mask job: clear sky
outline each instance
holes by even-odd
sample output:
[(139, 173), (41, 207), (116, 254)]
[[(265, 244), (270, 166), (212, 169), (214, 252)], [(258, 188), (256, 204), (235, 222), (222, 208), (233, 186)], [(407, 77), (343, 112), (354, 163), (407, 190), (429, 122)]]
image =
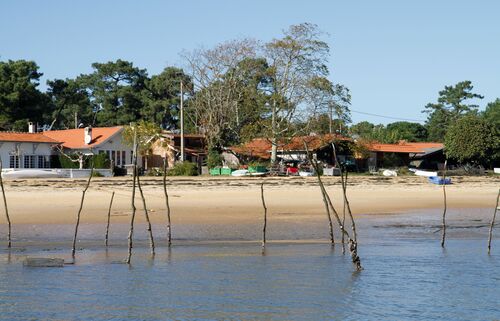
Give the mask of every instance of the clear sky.
[[(158, 73), (169, 64), (183, 67), (179, 52), (201, 46), (208, 47), (220, 42), (240, 37), (252, 37), (265, 41), (280, 36), (282, 30), (293, 24), (305, 22), (314, 23), (330, 35), (326, 39), (332, 50), (330, 65), (332, 81), (346, 85), (352, 92), (352, 110), (357, 111), (418, 120), (427, 117), (421, 113), (426, 103), (436, 101), (439, 89), (463, 80), (472, 80), (476, 92), (486, 96), (480, 103), (482, 110), (487, 103), (500, 96), (500, 1), (430, 0), (409, 1), (367, 0), (345, 1), (263, 0), (133, 1), (123, 0), (47, 1), (0, 0), (0, 60), (28, 59), (36, 61), (44, 75), (43, 81), (56, 78), (72, 78), (82, 73), (91, 73), (91, 63), (115, 60), (119, 58), (132, 61), (136, 66), (147, 69), (150, 75)], [(353, 122), (366, 120), (377, 123), (388, 123), (394, 120), (353, 113)]]

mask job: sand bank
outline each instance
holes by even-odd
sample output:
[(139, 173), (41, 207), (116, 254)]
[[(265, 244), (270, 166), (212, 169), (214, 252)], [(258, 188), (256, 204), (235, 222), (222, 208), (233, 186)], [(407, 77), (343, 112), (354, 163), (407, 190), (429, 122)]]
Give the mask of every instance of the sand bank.
[[(284, 178), (235, 178), (227, 177), (214, 178), (208, 177), (188, 178), (174, 177), (168, 179), (168, 187), (173, 224), (233, 224), (256, 222), (261, 219), (262, 211), (260, 196), (260, 183), (265, 182), (265, 195), (270, 217), (275, 220), (315, 220), (324, 218), (324, 207), (317, 183), (315, 178), (290, 177)], [(65, 179), (17, 180), (5, 181), (6, 192), (12, 224), (72, 224), (75, 220), (85, 180)], [(411, 210), (443, 207), (442, 187), (428, 183), (426, 179), (421, 177), (385, 177), (353, 176), (348, 187), (348, 194), (354, 215), (371, 214), (396, 213)], [(93, 180), (89, 189), (82, 214), (82, 222), (93, 223), (102, 223), (106, 221), (107, 210), (112, 191), (116, 192), (112, 213), (113, 222), (122, 223), (128, 222), (131, 211), (131, 180), (128, 176), (115, 178), (97, 178)], [(496, 194), (500, 185), (500, 177), (454, 177), (454, 185), (447, 186), (448, 204), (449, 208), (477, 208), (494, 207)], [(148, 206), (153, 222), (165, 222), (166, 207), (161, 178), (151, 177), (143, 177), (142, 182)], [(339, 177), (329, 177), (324, 180), (337, 208), (342, 210), (342, 197)], [(138, 221), (143, 221), (142, 202), (137, 197)], [(1, 205), (0, 224), (6, 223)]]

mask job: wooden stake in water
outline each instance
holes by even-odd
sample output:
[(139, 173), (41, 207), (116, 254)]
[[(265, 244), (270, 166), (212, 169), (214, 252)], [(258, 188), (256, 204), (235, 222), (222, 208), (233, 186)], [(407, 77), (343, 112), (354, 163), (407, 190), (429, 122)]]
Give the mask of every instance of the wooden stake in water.
[(262, 247), (264, 248), (266, 244), (266, 237), (267, 219), (267, 209), (264, 196), (264, 182), (262, 182), (261, 185), (261, 195), (262, 205), (264, 210), (263, 223), (263, 232)]
[(444, 201), (444, 206), (442, 218), (442, 234), (441, 245), (444, 249), (445, 242), (446, 232), (446, 219), (447, 205), (446, 186), (445, 182), (447, 165), (447, 160), (445, 160), (442, 178), (443, 180), (442, 184)]
[(90, 184), (93, 175), (94, 167), (93, 161), (92, 161), (90, 174), (85, 187), (83, 191), (79, 208), (77, 215), (77, 219), (76, 221), (74, 234), (72, 246), (72, 255), (73, 259), (75, 257), (76, 245), (77, 236), (80, 222), (81, 214), (83, 207), (85, 196)]
[(133, 172), (132, 176), (133, 180), (131, 202), (131, 206), (132, 210), (130, 226), (128, 237), (128, 254), (126, 260), (126, 264), (130, 264), (132, 254), (133, 242), (133, 237), (135, 217), (136, 212), (135, 201), (136, 182), (137, 168), (137, 133), (134, 127), (134, 132), (133, 155)]
[(139, 175), (136, 175), (137, 182), (137, 186), (139, 190), (141, 197), (143, 205), (143, 208), (145, 216), (147, 223), (147, 227), (149, 238), (150, 246), (152, 255), (155, 255), (155, 248), (154, 239), (153, 235), (152, 228), (148, 212), (146, 202), (140, 182), (140, 180)]
[(489, 231), (488, 248), (488, 254), (490, 254), (491, 246), (492, 235), (493, 229), (495, 223), (496, 215), (498, 209), (500, 196), (500, 189), (499, 189), (496, 200), (496, 203), (493, 216), (491, 222)]
[(330, 209), (328, 201), (326, 195), (326, 191), (323, 184), (322, 184), (319, 171), (319, 167), (317, 163), (312, 157), (309, 152), (307, 143), (304, 141), (304, 145), (306, 152), (308, 158), (316, 173), (320, 187), (321, 193), (322, 191), (323, 200), (329, 224), (329, 228), (330, 240), (332, 247), (335, 243), (334, 238), (333, 225), (331, 217)]
[(171, 213), (169, 203), (169, 197), (167, 189), (166, 179), (167, 173), (167, 159), (165, 156), (163, 166), (163, 186), (166, 204), (167, 214), (167, 241), (169, 248), (171, 245)]
[(6, 219), (8, 224), (8, 248), (11, 248), (12, 243), (11, 238), (11, 224), (6, 197), (4, 188), (2, 176), (1, 177), (2, 169), (2, 163), (0, 158), (0, 184), (2, 192), (4, 206)]
[(109, 206), (107, 218), (107, 223), (105, 237), (105, 245), (107, 248), (108, 244), (108, 237), (109, 233), (110, 219), (112, 206), (115, 193), (113, 190)]

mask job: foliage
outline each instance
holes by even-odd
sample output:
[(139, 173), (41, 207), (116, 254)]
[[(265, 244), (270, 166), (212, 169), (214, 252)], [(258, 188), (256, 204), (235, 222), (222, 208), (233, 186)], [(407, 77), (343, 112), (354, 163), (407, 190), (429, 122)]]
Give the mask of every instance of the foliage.
[(489, 103), (486, 107), (485, 111), (483, 112), (483, 116), (485, 120), (494, 126), (498, 130), (500, 130), (500, 98), (498, 98), (493, 102)]
[(137, 133), (138, 153), (142, 155), (147, 155), (149, 152), (153, 143), (160, 137), (161, 128), (157, 124), (141, 120), (137, 123), (133, 124), (129, 126), (125, 126), (123, 133), (123, 138), (126, 144), (133, 147), (134, 141), (134, 129)]
[(222, 158), (220, 154), (217, 150), (213, 149), (209, 149), (207, 157), (207, 164), (208, 168), (213, 168), (218, 166), (222, 166)]
[(500, 131), (483, 118), (477, 115), (471, 114), (459, 119), (450, 126), (446, 134), (445, 141), (445, 150), (447, 157), (455, 159), (461, 163), (469, 163), (479, 165), (491, 165), (493, 161), (500, 160)]
[(66, 155), (59, 155), (58, 157), (61, 169), (62, 168), (68, 168), (78, 169), (79, 167), (79, 163), (76, 161), (74, 162), (67, 157), (68, 156), (72, 159), (75, 160), (79, 159), (77, 154), (69, 154), (71, 155), (64, 156)]
[(187, 161), (183, 161), (185, 162), (179, 162), (175, 164), (172, 168), (167, 171), (167, 175), (170, 176), (197, 176), (198, 174), (197, 165), (194, 163)]
[(473, 87), (471, 81), (462, 81), (453, 86), (445, 86), (444, 90), (440, 91), (437, 103), (430, 103), (425, 106), (425, 110), (423, 112), (428, 113), (428, 119), (426, 124), (429, 132), (429, 139), (432, 141), (443, 141), (447, 130), (448, 126), (452, 124), (457, 120), (464, 115), (477, 110), (478, 105), (469, 103), (469, 100), (474, 99), (482, 99), (482, 96), (473, 92)]
[(44, 123), (47, 117), (50, 113), (50, 105), (47, 96), (38, 90), (39, 80), (43, 74), (38, 71), (39, 67), (36, 63), (32, 61), (19, 60), (15, 61), (9, 60), (6, 62), (0, 62), (0, 130), (7, 130), (26, 131), (28, 121), (32, 121), (36, 123)]
[(105, 153), (100, 153), (94, 155), (86, 160), (85, 166), (88, 168), (93, 165), (94, 168), (101, 169), (110, 168), (110, 161), (108, 157)]
[(366, 121), (364, 121), (350, 127), (351, 134), (364, 140), (375, 141), (383, 143), (396, 143), (402, 140), (413, 142), (427, 141), (427, 129), (423, 126), (417, 123), (407, 122), (403, 121), (391, 123), (386, 126), (381, 124), (375, 125)]

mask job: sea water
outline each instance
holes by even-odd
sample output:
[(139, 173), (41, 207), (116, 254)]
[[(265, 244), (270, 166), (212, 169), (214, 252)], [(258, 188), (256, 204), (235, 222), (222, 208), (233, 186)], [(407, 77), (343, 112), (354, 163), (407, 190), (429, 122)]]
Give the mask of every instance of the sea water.
[[(59, 268), (30, 268), (21, 266), (25, 256), (58, 257), (69, 258), (69, 248), (58, 246), (28, 246), (0, 252), (0, 320), (245, 320), (500, 320), (500, 242), (494, 242), (491, 256), (486, 251), (487, 239), (486, 212), (476, 210), (475, 221), (467, 218), (468, 213), (452, 212), (445, 249), (440, 247), (439, 217), (437, 212), (359, 218), (358, 225), (360, 236), (359, 252), (364, 270), (356, 272), (340, 244), (332, 248), (324, 239), (302, 242), (297, 240), (269, 243), (264, 254), (257, 242), (219, 240), (212, 242), (187, 239), (176, 242), (169, 251), (159, 239), (157, 253), (153, 259), (144, 240), (135, 248), (131, 266), (122, 263), (127, 251), (123, 245), (116, 244), (106, 250), (101, 246), (91, 243), (78, 251), (75, 264)], [(302, 230), (319, 233), (318, 226), (305, 224)]]

